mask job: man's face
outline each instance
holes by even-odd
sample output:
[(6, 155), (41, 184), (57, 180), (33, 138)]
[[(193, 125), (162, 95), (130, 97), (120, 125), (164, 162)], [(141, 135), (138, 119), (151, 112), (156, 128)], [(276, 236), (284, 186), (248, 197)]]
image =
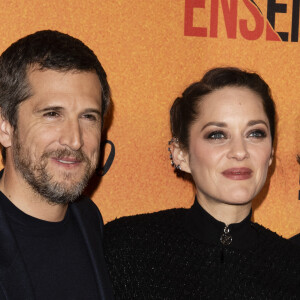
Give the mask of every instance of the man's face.
[(96, 74), (92, 72), (59, 72), (51, 70), (35, 70), (28, 73), (29, 83), (32, 89), (32, 96), (20, 104), (18, 111), (18, 118), (17, 127), (13, 135), (11, 151), (15, 169), (35, 191), (51, 203), (64, 204), (75, 200), (82, 192), (96, 168), (98, 162), (101, 133), (101, 87), (100, 82)]

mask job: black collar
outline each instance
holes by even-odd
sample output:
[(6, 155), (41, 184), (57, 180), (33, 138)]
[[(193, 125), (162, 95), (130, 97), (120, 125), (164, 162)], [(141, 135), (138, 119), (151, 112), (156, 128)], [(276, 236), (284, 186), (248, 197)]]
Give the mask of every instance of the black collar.
[(224, 230), (226, 226), (223, 222), (218, 221), (202, 208), (196, 198), (193, 205), (187, 212), (185, 219), (185, 226), (190, 234), (205, 243), (215, 245), (226, 246), (235, 248), (240, 249), (251, 249), (255, 248), (258, 238), (257, 233), (255, 229), (252, 225), (251, 218), (252, 212), (251, 210), (249, 214), (244, 220), (239, 223), (235, 223), (228, 226), (229, 232), (228, 234), (232, 237), (232, 241), (229, 245), (225, 245), (221, 242), (220, 237), (224, 234)]

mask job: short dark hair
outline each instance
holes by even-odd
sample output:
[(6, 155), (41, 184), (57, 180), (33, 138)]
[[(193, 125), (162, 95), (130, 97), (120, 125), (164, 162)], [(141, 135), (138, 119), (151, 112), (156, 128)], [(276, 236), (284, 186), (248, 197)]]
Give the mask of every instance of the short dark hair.
[(176, 98), (170, 110), (170, 120), (172, 137), (177, 138), (181, 147), (186, 150), (189, 148), (189, 132), (191, 124), (197, 120), (199, 112), (199, 103), (205, 95), (209, 94), (214, 91), (228, 86), (239, 87), (246, 87), (259, 95), (262, 99), (262, 104), (270, 125), (271, 138), (273, 143), (276, 129), (275, 120), (276, 111), (275, 110), (275, 104), (272, 98), (271, 91), (268, 85), (258, 74), (231, 67), (224, 68), (215, 68), (208, 71), (201, 80), (192, 84), (186, 88), (181, 97)]
[[(81, 41), (69, 35), (57, 31), (47, 30), (43, 30), (19, 39), (3, 52), (0, 58), (0, 106), (2, 110), (2, 115), (15, 129), (17, 124), (17, 112), (19, 104), (31, 96), (30, 87), (28, 81), (28, 70), (32, 67), (38, 70), (50, 69), (62, 72), (75, 71), (87, 71), (96, 72), (102, 88), (101, 94), (102, 98), (102, 123), (111, 101), (110, 89), (105, 72), (95, 53)], [(5, 148), (3, 146), (2, 151), (3, 160), (5, 161)]]

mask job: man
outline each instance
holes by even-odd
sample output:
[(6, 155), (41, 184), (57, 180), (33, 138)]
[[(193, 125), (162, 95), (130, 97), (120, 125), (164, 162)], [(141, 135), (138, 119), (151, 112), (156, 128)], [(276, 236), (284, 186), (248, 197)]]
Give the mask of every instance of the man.
[(0, 299), (113, 299), (102, 251), (102, 218), (94, 202), (80, 195), (97, 167), (103, 119), (110, 102), (110, 91), (105, 72), (95, 54), (79, 40), (60, 32), (47, 30), (24, 37), (9, 47), (0, 57), (0, 141), (2, 145), (2, 154), (5, 167), (1, 172), (0, 187)]

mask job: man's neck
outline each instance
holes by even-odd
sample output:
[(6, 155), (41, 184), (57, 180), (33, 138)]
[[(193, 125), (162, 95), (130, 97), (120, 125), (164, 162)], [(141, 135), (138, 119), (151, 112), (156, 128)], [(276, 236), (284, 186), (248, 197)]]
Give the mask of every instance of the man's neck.
[(58, 204), (57, 205), (49, 203), (47, 200), (33, 190), (29, 184), (25, 181), (23, 177), (16, 174), (12, 174), (5, 169), (2, 177), (0, 180), (0, 189), (2, 192), (14, 205), (25, 213), (33, 217), (43, 220), (51, 222), (58, 222), (64, 219), (67, 209), (68, 205)]

